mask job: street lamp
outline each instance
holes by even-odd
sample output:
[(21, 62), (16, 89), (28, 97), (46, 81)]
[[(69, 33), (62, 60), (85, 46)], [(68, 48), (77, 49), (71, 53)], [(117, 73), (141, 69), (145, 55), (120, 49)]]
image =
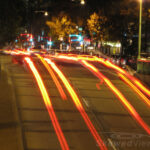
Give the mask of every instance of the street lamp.
[(142, 27), (142, 0), (140, 0), (140, 4), (139, 17), (139, 32), (138, 45), (138, 59), (142, 58), (141, 57), (141, 41)]
[(43, 14), (46, 16), (48, 16), (48, 12), (47, 11)]
[(85, 3), (85, 1), (83, 0), (81, 0), (81, 4), (84, 5)]

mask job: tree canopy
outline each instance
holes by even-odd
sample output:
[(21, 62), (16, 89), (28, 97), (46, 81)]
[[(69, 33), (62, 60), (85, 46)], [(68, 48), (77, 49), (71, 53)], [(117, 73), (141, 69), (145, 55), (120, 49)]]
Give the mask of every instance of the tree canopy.
[(58, 40), (61, 38), (65, 39), (64, 40), (68, 38), (69, 36), (69, 34), (75, 33), (77, 32), (76, 25), (76, 24), (71, 21), (71, 20), (68, 16), (64, 14), (60, 14), (60, 15), (56, 17), (52, 17), (52, 19), (51, 20), (46, 22), (46, 23), (49, 27), (50, 28), (50, 32), (49, 33), (52, 38)]
[(104, 16), (96, 14), (98, 13), (94, 13), (89, 17), (91, 18), (87, 20), (87, 25), (90, 35), (93, 41), (94, 40), (103, 40), (106, 34), (105, 30), (104, 25), (106, 22), (107, 18)]

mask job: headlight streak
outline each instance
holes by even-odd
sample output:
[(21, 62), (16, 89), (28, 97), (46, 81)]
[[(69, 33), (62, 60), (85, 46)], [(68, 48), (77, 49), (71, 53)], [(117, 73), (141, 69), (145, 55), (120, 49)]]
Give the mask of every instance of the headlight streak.
[(57, 88), (63, 100), (66, 100), (67, 98), (67, 97), (61, 85), (53, 71), (45, 61), (43, 58), (44, 57), (42, 57), (38, 54), (35, 55), (41, 60), (41, 61), (49, 73), (53, 79), (53, 81), (54, 81)]
[[(134, 108), (123, 95), (110, 81), (108, 78), (107, 78), (102, 74), (98, 71), (97, 73), (97, 69), (95, 67), (84, 60), (81, 60), (81, 62), (83, 65), (84, 66), (87, 68), (95, 75), (100, 79), (103, 79), (106, 84), (113, 92), (118, 98), (121, 102), (127, 109), (131, 115), (132, 116), (133, 116), (136, 121), (141, 125), (146, 132), (150, 135), (150, 129), (148, 125), (144, 122), (140, 116), (136, 111)], [(94, 68), (96, 69), (93, 69)]]
[(118, 73), (118, 76), (126, 83), (137, 93), (148, 106), (150, 106), (150, 101), (138, 88), (134, 85), (122, 74)]
[(33, 63), (29, 57), (25, 57), (24, 59), (25, 61), (29, 66), (35, 78), (41, 93), (45, 104), (47, 109), (52, 122), (54, 128), (56, 133), (61, 146), (62, 150), (69, 150), (69, 147), (64, 136), (60, 126), (58, 122), (57, 118), (53, 109), (51, 101), (45, 87), (43, 82), (40, 76), (40, 75), (35, 67)]
[(98, 145), (101, 150), (107, 150), (107, 149), (101, 138), (96, 130), (88, 116), (85, 111), (76, 93), (72, 87), (67, 79), (57, 66), (49, 59), (45, 59), (47, 62), (53, 69), (58, 75), (62, 81), (63, 83), (70, 95), (73, 100), (74, 103), (77, 108), (82, 116), (85, 122), (92, 134), (96, 141)]

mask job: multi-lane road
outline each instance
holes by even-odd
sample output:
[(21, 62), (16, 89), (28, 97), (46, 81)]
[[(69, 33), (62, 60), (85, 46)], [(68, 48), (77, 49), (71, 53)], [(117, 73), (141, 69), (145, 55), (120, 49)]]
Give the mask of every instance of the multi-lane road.
[(20, 149), (31, 150), (95, 150), (99, 149), (104, 150), (150, 150), (150, 144), (150, 90), (144, 87), (133, 77), (125, 71), (105, 60), (101, 58), (85, 56), (71, 55), (37, 55), (29, 56), (16, 53), (11, 56), (4, 56), (6, 61), (9, 57), (9, 63), (3, 63), (3, 68), (7, 73), (13, 89), (12, 91), (15, 103), (16, 113), (18, 115), (19, 127), (18, 136), (22, 145)]

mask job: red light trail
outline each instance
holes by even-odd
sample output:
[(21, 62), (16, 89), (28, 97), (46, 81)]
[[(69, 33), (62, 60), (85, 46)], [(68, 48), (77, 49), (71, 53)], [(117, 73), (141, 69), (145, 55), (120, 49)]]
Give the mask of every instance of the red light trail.
[[(64, 55), (53, 56), (56, 58), (65, 59), (75, 61), (85, 60), (89, 61), (93, 61), (98, 62), (106, 66), (107, 67), (111, 68), (122, 74), (123, 74), (130, 79), (137, 87), (136, 87), (134, 86), (136, 89), (135, 91), (138, 91), (136, 90), (140, 91), (137, 88), (138, 87), (140, 90), (148, 96), (150, 97), (150, 90), (145, 87), (141, 82), (134, 77), (132, 76), (127, 72), (123, 69), (107, 60), (106, 61), (102, 58), (99, 58), (95, 56), (90, 56), (90, 57), (87, 55), (71, 55), (71, 58), (69, 54), (67, 55), (62, 54)], [(146, 101), (146, 96), (142, 94), (140, 94), (144, 101), (145, 98), (145, 102), (149, 105), (148, 98)]]
[(85, 122), (92, 134), (96, 141), (98, 145), (101, 150), (107, 150), (107, 149), (101, 138), (93, 125), (84, 109), (76, 93), (73, 88), (70, 84), (66, 77), (64, 75), (60, 70), (56, 65), (54, 65), (56, 64), (49, 59), (45, 59), (47, 62), (53, 69), (58, 75), (62, 81), (64, 85), (68, 91), (71, 97), (72, 98), (75, 105), (79, 111), (83, 118)]
[(53, 71), (45, 61), (43, 58), (44, 57), (42, 57), (38, 54), (35, 55), (41, 60), (41, 61), (49, 73), (53, 79), (53, 81), (54, 81), (57, 88), (63, 100), (66, 100), (67, 98), (65, 92), (64, 92), (62, 87), (58, 80)]
[(25, 61), (29, 66), (35, 78), (41, 93), (46, 107), (48, 111), (50, 117), (54, 128), (56, 133), (61, 146), (62, 150), (69, 150), (69, 147), (64, 136), (58, 121), (53, 108), (52, 105), (51, 101), (47, 92), (44, 84), (40, 75), (37, 70), (35, 66), (29, 57), (25, 57), (24, 59)]
[[(109, 61), (107, 59), (106, 62), (103, 58), (99, 58), (94, 56), (90, 56), (90, 57), (87, 55), (84, 56), (84, 55), (71, 56), (71, 57), (68, 55), (63, 55), (63, 59), (64, 59), (68, 58), (66, 59), (74, 60), (75, 58), (76, 61), (79, 60), (77, 61), (82, 60), (93, 61), (98, 62), (106, 66), (107, 67), (111, 68), (117, 71), (118, 72), (122, 73), (123, 74), (131, 80), (136, 86), (148, 96), (150, 97), (150, 90), (145, 87), (141, 82), (134, 77), (132, 76), (127, 72), (123, 69), (116, 65), (115, 65)], [(61, 55), (57, 56), (55, 57), (58, 58), (56, 57), (61, 58)]]
[(138, 88), (134, 85), (123, 75), (119, 73), (118, 72), (119, 77), (131, 87), (143, 100), (149, 107), (150, 105), (150, 101)]
[(144, 122), (140, 116), (136, 111), (134, 108), (128, 101), (120, 91), (112, 84), (110, 80), (103, 75), (103, 74), (98, 71), (98, 69), (91, 64), (90, 64), (84, 60), (81, 60), (81, 62), (83, 65), (84, 66), (87, 68), (95, 75), (100, 79), (104, 79), (103, 80), (106, 84), (118, 98), (121, 102), (127, 109), (129, 112), (134, 118), (143, 128), (150, 136), (150, 129), (148, 125)]
[(141, 82), (134, 77), (132, 76), (124, 70), (121, 68), (115, 65), (108, 61), (104, 61), (101, 59), (97, 58), (97, 61), (104, 64), (105, 65), (123, 74), (127, 76), (136, 86), (148, 96), (150, 97), (150, 90), (145, 87)]

